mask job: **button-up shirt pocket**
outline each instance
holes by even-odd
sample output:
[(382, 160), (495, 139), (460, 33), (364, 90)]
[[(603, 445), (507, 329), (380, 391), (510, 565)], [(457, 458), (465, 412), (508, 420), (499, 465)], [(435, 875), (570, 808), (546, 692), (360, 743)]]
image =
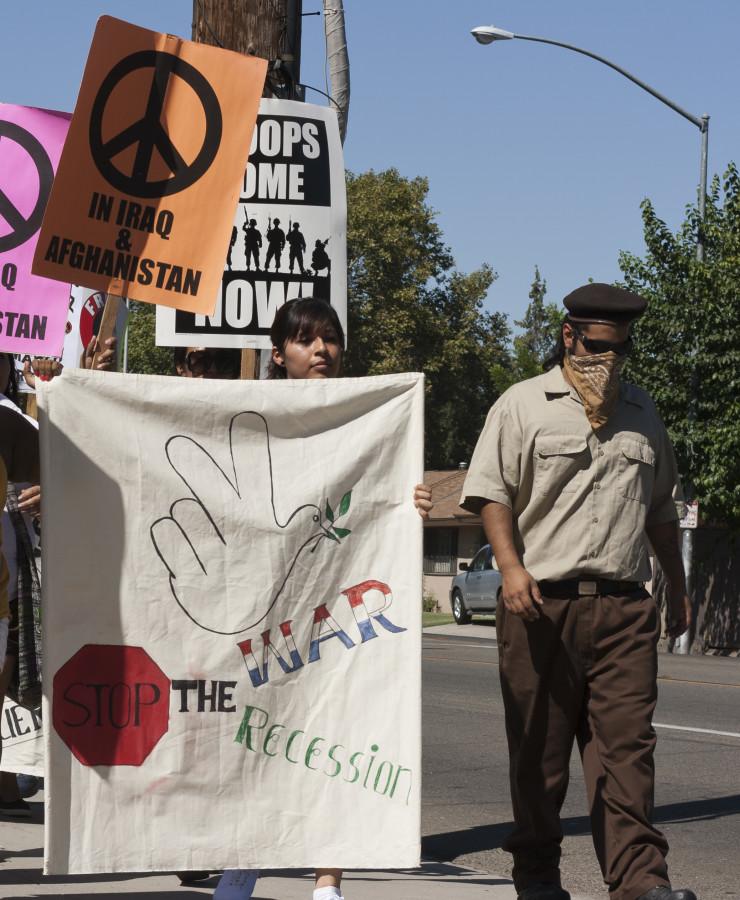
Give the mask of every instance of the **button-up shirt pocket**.
[(535, 454), (534, 493), (541, 495), (568, 493), (575, 491), (591, 463), (591, 455), (585, 438), (572, 435), (548, 435), (537, 437), (535, 441)]
[(619, 491), (626, 498), (638, 501), (645, 505), (650, 503), (654, 484), (656, 459), (654, 450), (648, 442), (644, 441), (621, 438), (618, 442), (620, 457)]

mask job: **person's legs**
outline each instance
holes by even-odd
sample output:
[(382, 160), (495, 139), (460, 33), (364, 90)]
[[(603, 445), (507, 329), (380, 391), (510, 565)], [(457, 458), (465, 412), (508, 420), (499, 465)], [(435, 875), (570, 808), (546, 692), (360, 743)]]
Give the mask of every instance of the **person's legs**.
[(578, 735), (589, 801), (594, 845), (612, 900), (635, 900), (654, 887), (669, 884), (665, 859), (668, 848), (665, 838), (650, 822), (653, 806), (655, 734), (651, 722), (657, 696), (657, 642), (660, 627), (655, 602), (645, 591), (622, 596), (605, 596), (594, 598), (593, 638), (594, 660), (587, 673), (588, 687), (586, 714)]
[(314, 900), (332, 900), (332, 898), (341, 898), (341, 882), (343, 871), (338, 869), (317, 869), (315, 872), (315, 888), (313, 896)]
[[(30, 817), (32, 808), (21, 797), (15, 773), (0, 771), (0, 815), (14, 817)], [(5, 652), (7, 640), (7, 621), (0, 620), (0, 657), (4, 658), (0, 672), (0, 714), (4, 704), (6, 691), (15, 667), (17, 659), (15, 655)], [(2, 741), (0, 737), (0, 760), (2, 757)]]
[(560, 885), (559, 863), (561, 851), (562, 831), (559, 814), (567, 791), (570, 756), (583, 699), (584, 677), (579, 655), (579, 600), (546, 598), (537, 621), (529, 623), (505, 611), (503, 602), (498, 603), (497, 628), (500, 673), (510, 757), (510, 781), (515, 827), (503, 847), (514, 856), (513, 877), (518, 893), (539, 883)]
[(214, 900), (247, 900), (251, 897), (260, 874), (259, 870), (239, 869), (227, 869), (223, 873), (214, 894)]

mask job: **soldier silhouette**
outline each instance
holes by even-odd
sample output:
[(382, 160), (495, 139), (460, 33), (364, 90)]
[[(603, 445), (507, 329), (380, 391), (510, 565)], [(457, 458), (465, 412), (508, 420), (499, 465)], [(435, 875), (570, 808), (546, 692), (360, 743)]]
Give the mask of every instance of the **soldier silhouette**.
[(237, 227), (233, 225), (229, 248), (227, 255), (227, 262), (228, 270), (231, 271), (232, 269), (232, 251), (235, 245), (237, 238)]
[(280, 269), (281, 253), (284, 248), (286, 240), (285, 232), (279, 226), (281, 220), (274, 218), (274, 225), (269, 226), (266, 234), (268, 243), (268, 248), (265, 263), (265, 272), (269, 269), (270, 260), (275, 259), (275, 269), (276, 273)]
[(299, 222), (293, 224), (286, 237), (287, 242), (290, 246), (289, 257), (289, 269), (292, 274), (295, 261), (297, 261), (300, 272), (303, 275), (305, 271), (303, 263), (303, 254), (306, 249), (306, 244), (305, 239), (299, 228)]
[(246, 264), (246, 270), (250, 271), (250, 262), (253, 258), (255, 271), (258, 271), (260, 266), (259, 255), (259, 251), (262, 246), (262, 235), (256, 227), (257, 223), (255, 219), (251, 219), (242, 226), (244, 233), (244, 241)]
[(326, 246), (329, 241), (329, 237), (324, 241), (316, 240), (314, 249), (312, 253), (312, 264), (315, 274), (318, 275), (321, 270), (326, 269), (329, 275), (331, 267), (330, 259), (326, 251)]

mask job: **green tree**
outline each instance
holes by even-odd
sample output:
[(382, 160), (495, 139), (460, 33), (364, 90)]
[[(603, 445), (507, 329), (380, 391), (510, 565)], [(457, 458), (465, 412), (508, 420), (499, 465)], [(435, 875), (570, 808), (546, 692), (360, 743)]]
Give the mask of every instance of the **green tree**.
[(133, 373), (146, 374), (173, 374), (173, 362), (172, 349), (167, 347), (156, 347), (155, 342), (155, 305), (131, 300), (128, 327), (128, 371)]
[(564, 313), (555, 303), (545, 303), (547, 288), (546, 281), (542, 279), (539, 268), (535, 265), (535, 273), (529, 294), (529, 303), (523, 319), (515, 321), (515, 325), (522, 329), (522, 333), (513, 338), (513, 350), (512, 382), (519, 381), (541, 374), (543, 361), (552, 353), (560, 333)]
[(649, 309), (634, 327), (636, 346), (625, 375), (648, 391), (655, 400), (671, 434), (684, 480), (692, 482), (704, 516), (738, 527), (740, 523), (740, 179), (736, 166), (731, 163), (722, 179), (715, 176), (708, 199), (703, 230), (705, 253), (702, 263), (696, 260), (696, 240), (699, 221), (697, 207), (688, 207), (686, 219), (675, 235), (659, 217), (648, 199), (642, 205), (646, 252), (644, 258), (623, 251), (619, 257), (625, 285), (649, 299)]
[(497, 399), (510, 367), (509, 328), (504, 314), (483, 312), (483, 300), (496, 275), (487, 264), (468, 274), (458, 272), (427, 198), (429, 185), (425, 177), (403, 178), (395, 168), (386, 171), (347, 175), (348, 209), (348, 349), (345, 368), (348, 374), (367, 375), (413, 370), (424, 371), (427, 381), (426, 445), (427, 467), (445, 467), (469, 460), (489, 406)]

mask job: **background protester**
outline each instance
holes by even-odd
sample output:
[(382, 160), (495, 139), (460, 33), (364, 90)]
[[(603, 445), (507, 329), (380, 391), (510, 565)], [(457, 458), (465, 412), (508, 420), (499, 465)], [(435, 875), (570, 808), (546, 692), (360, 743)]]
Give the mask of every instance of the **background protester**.
[[(0, 497), (3, 503), (0, 568), (0, 711), (3, 705), (7, 688), (16, 669), (18, 654), (19, 591), (25, 588), (27, 571), (37, 565), (32, 548), (37, 538), (33, 523), (40, 511), (38, 440), (35, 422), (23, 414), (17, 405), (18, 389), (14, 357), (4, 352), (0, 357)], [(29, 817), (31, 808), (21, 797), (15, 773), (0, 772), (0, 816)], [(6, 501), (10, 497), (11, 510)], [(35, 661), (28, 660), (32, 668)]]
[[(16, 479), (8, 480), (5, 490), (2, 519), (3, 578), (7, 578), (7, 596), (9, 616), (6, 659), (0, 670), (0, 711), (10, 684), (15, 688), (12, 692), (22, 704), (37, 703), (31, 699), (37, 693), (39, 705), (41, 688), (40, 629), (40, 533), (41, 489), (40, 484)], [(24, 415), (19, 407), (18, 376), (13, 355), (4, 352), (0, 357), (0, 407), (21, 418), (34, 430), (39, 427), (33, 418)], [(29, 817), (32, 811), (22, 796), (15, 773), (0, 771), (0, 816)], [(31, 388), (35, 388), (36, 379), (48, 381), (62, 373), (62, 367), (58, 360), (47, 358), (25, 358), (23, 362), (23, 378)], [(98, 354), (95, 367), (102, 371), (110, 371), (115, 365), (116, 339), (112, 338), (105, 342), (106, 348)], [(93, 338), (86, 348), (80, 361), (83, 368), (91, 368), (98, 348), (98, 338)], [(33, 795), (32, 784), (27, 784), (23, 793), (27, 796)], [(38, 460), (38, 451), (34, 445), (33, 457)], [(19, 689), (24, 696), (16, 696)], [(3, 600), (0, 596), (0, 613)]]

